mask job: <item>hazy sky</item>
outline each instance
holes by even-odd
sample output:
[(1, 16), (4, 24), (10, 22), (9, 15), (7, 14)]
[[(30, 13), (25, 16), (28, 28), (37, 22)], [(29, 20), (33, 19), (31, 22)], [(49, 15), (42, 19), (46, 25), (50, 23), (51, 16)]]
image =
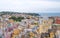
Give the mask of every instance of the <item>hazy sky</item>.
[(60, 0), (0, 0), (0, 11), (12, 11), (25, 12), (60, 12)]

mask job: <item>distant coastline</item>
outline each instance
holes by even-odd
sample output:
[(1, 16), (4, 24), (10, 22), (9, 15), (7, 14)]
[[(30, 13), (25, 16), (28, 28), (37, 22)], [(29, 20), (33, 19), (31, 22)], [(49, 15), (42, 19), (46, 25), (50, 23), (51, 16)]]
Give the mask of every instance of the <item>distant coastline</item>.
[(60, 18), (60, 13), (35, 13), (31, 12), (33, 13), (27, 12), (29, 13), (23, 12), (18, 12), (6, 11), (1, 11), (0, 14), (4, 14), (9, 13), (7, 14), (12, 13), (10, 14), (15, 13), (25, 13), (29, 15), (35, 15), (43, 17), (44, 16), (50, 17), (53, 16), (59, 16)]

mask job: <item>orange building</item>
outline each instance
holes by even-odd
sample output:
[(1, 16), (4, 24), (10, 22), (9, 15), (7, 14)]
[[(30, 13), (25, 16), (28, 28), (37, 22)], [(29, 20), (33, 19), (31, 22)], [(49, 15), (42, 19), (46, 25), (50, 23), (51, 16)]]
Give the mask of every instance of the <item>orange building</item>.
[(60, 24), (60, 17), (56, 17), (55, 20), (55, 24)]

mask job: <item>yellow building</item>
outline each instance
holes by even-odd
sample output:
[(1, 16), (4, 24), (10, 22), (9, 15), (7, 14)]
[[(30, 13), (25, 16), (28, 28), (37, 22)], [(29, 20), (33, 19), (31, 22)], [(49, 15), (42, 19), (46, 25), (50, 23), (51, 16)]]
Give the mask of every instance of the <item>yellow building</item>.
[(9, 19), (9, 22), (12, 23), (15, 21), (13, 19)]

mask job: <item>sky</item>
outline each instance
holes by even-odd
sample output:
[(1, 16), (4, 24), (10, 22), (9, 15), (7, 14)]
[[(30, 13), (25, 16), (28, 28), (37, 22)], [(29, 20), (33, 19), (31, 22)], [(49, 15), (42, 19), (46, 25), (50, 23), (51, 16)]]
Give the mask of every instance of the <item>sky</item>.
[(38, 13), (60, 13), (60, 0), (0, 0), (0, 11), (10, 11), (23, 12), (28, 12), (26, 13), (30, 12), (33, 13), (31, 12)]

